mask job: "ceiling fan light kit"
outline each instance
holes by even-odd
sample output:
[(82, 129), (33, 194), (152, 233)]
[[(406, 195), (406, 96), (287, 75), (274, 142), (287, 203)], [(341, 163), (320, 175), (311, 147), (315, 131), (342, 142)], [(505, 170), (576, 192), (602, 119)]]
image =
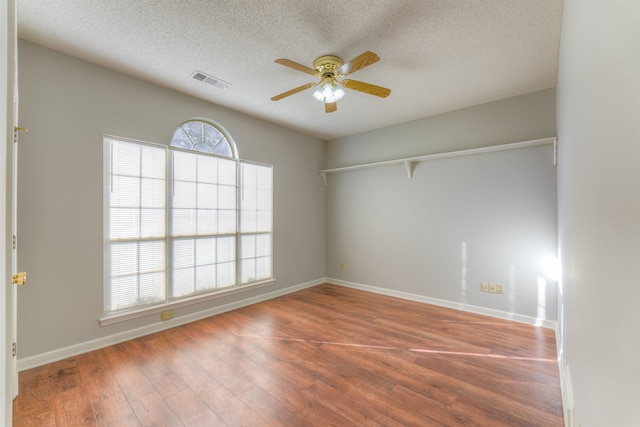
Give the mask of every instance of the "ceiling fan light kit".
[(315, 90), (313, 94), (314, 98), (321, 102), (328, 103), (332, 103), (344, 98), (345, 92), (340, 85), (336, 82), (329, 81), (325, 81)]
[(282, 58), (274, 61), (277, 63), (320, 78), (320, 82), (306, 84), (272, 97), (271, 100), (276, 101), (315, 86), (319, 86), (313, 93), (314, 98), (325, 104), (325, 111), (329, 113), (337, 110), (337, 101), (345, 96), (345, 87), (354, 90), (384, 98), (390, 94), (390, 89), (354, 80), (340, 79), (380, 60), (374, 52), (367, 51), (347, 63), (343, 63), (342, 59), (333, 55), (321, 56), (314, 61), (314, 69), (305, 66), (290, 60)]

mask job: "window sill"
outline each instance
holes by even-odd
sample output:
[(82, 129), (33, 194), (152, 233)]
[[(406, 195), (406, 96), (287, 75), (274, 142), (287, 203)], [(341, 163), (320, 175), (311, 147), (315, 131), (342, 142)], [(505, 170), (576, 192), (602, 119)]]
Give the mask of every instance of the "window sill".
[(200, 303), (225, 297), (257, 289), (274, 284), (276, 279), (270, 279), (268, 280), (247, 285), (238, 285), (214, 292), (182, 299), (148, 307), (141, 309), (106, 315), (98, 319), (100, 326), (105, 326), (154, 314), (168, 310)]

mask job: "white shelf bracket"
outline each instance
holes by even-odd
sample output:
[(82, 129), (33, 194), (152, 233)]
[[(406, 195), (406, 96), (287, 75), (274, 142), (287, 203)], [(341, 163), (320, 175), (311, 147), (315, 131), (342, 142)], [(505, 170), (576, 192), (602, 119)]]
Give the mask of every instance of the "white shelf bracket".
[(410, 180), (412, 177), (413, 170), (414, 164), (415, 162), (410, 160), (405, 160), (404, 163), (405, 167), (407, 171), (408, 177)]
[(322, 179), (324, 183), (325, 188), (327, 185), (327, 173), (325, 172), (319, 172)]

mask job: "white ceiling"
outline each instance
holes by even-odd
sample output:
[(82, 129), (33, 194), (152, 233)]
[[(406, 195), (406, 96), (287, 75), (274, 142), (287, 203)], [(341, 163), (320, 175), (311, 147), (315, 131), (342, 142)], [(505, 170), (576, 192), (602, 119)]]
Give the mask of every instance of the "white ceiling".
[[(19, 38), (105, 67), (327, 140), (539, 90), (555, 87), (563, 0), (135, 0), (17, 0)], [(312, 68), (315, 57), (329, 54), (336, 55), (347, 61), (368, 50), (378, 53), (380, 61), (354, 73), (350, 78), (390, 88), (392, 94), (384, 99), (351, 90), (338, 103), (338, 112), (326, 114), (322, 104), (313, 99), (311, 88), (276, 102), (269, 100), (274, 95), (315, 80), (313, 76), (273, 63), (276, 58), (286, 58)], [(190, 78), (195, 69), (230, 83), (230, 87), (222, 90)]]

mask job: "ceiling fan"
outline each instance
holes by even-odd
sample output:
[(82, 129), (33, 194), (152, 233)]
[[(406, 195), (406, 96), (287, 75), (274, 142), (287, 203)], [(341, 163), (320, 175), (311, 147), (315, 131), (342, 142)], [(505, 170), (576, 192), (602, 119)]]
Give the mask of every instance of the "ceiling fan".
[(333, 55), (321, 56), (315, 60), (313, 69), (290, 60), (282, 58), (274, 60), (277, 63), (314, 76), (320, 78), (319, 82), (306, 84), (272, 97), (271, 101), (276, 101), (315, 86), (319, 87), (314, 93), (314, 97), (325, 104), (325, 111), (329, 113), (337, 111), (337, 101), (345, 95), (343, 87), (383, 98), (387, 97), (391, 93), (390, 89), (359, 81), (342, 78), (380, 60), (374, 52), (366, 51), (347, 63), (343, 63), (342, 59)]

